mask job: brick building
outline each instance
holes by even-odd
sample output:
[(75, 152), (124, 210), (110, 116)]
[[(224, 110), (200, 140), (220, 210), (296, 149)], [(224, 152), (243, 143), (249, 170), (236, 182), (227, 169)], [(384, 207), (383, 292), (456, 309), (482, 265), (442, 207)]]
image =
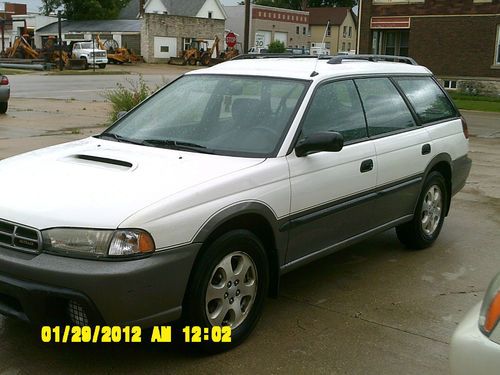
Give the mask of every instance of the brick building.
[(225, 20), (221, 19), (213, 19), (150, 13), (146, 13), (143, 19), (141, 36), (142, 54), (146, 62), (153, 63), (167, 62), (172, 57), (180, 55), (184, 49), (188, 49), (193, 39), (199, 39), (208, 41), (210, 47), (216, 35), (220, 38), (223, 37), (225, 29)]
[[(329, 50), (333, 54), (342, 51), (350, 51), (356, 49), (357, 35), (357, 19), (350, 8), (346, 7), (321, 7), (317, 8), (308, 8), (310, 16), (310, 25), (311, 43), (315, 44), (320, 43), (325, 39), (325, 48)], [(328, 21), (330, 26), (327, 30)]]
[(447, 87), (453, 89), (459, 86), (475, 85), (479, 81), (478, 87), (491, 93), (500, 94), (500, 0), (361, 0), (360, 15), (359, 52), (384, 54), (407, 55), (415, 58), (417, 62), (428, 67), (441, 78)]
[[(266, 48), (273, 41), (279, 40), (283, 42), (286, 47), (301, 48), (308, 48), (310, 44), (309, 12), (251, 4), (250, 28), (249, 47), (254, 47)], [(226, 28), (234, 32), (239, 36), (238, 40), (244, 44), (244, 28), (245, 12), (244, 5), (237, 5), (235, 6), (225, 6), (226, 12), (228, 16), (226, 23)]]
[[(17, 15), (23, 15), (27, 14), (27, 8), (26, 4), (11, 3), (7, 2), (3, 5), (3, 9), (0, 9), (0, 46), (2, 52), (11, 45), (12, 41), (12, 36), (17, 31), (14, 29), (12, 16)], [(22, 32), (25, 32), (24, 27)]]

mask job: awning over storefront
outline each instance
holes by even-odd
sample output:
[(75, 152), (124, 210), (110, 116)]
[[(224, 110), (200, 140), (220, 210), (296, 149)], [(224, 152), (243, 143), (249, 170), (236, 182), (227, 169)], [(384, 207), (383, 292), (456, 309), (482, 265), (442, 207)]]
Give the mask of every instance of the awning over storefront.
[(409, 29), (411, 21), (410, 22), (410, 17), (372, 17), (371, 20), (371, 26), (370, 24), (371, 29)]

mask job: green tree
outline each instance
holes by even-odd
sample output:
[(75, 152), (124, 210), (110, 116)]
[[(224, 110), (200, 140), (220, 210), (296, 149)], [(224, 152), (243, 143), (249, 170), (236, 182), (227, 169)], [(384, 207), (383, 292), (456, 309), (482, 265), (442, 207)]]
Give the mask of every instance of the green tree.
[(92, 20), (115, 19), (123, 7), (127, 5), (130, 0), (42, 0), (42, 12), (45, 14), (49, 14), (58, 9), (62, 9), (64, 17), (70, 20)]
[(282, 42), (278, 40), (274, 40), (276, 41), (271, 42), (268, 47), (268, 52), (271, 53), (283, 53), (286, 51), (285, 44)]

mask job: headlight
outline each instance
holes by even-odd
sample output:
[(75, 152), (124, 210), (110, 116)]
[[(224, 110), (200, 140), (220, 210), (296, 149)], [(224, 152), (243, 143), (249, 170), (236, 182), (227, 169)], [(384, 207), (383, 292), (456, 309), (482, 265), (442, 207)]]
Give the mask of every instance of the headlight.
[(500, 274), (498, 274), (492, 281), (489, 286), (485, 296), (482, 303), (479, 321), (479, 326), (481, 330), (485, 335), (489, 336), (495, 328), (500, 320)]
[(42, 231), (44, 251), (55, 252), (71, 256), (92, 256), (96, 257), (113, 256), (123, 256), (139, 254), (144, 254), (154, 252), (155, 248), (154, 242), (150, 235), (146, 232), (141, 230), (103, 230), (59, 228)]

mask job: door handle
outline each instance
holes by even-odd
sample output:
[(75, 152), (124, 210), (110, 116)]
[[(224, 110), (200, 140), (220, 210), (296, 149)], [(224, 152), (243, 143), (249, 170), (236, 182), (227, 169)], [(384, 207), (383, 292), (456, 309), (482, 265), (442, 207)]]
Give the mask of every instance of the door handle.
[(360, 170), (361, 173), (365, 173), (371, 171), (373, 168), (374, 164), (372, 159), (367, 159), (369, 160), (366, 160), (361, 163)]
[(421, 151), (422, 155), (426, 155), (431, 153), (431, 145), (429, 144), (424, 144)]

